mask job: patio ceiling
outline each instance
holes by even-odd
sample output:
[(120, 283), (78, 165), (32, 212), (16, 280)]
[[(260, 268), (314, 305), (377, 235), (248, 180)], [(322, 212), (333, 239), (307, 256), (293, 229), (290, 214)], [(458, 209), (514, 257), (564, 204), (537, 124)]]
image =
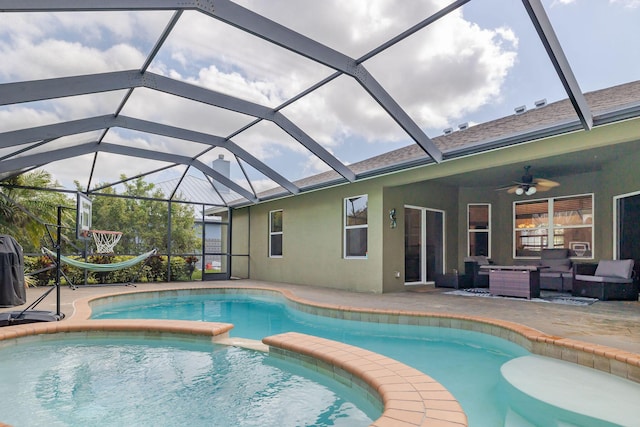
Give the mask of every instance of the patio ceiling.
[[(97, 193), (139, 177), (157, 184), (167, 197), (221, 206), (241, 205), (387, 173), (389, 164), (377, 164), (365, 172), (351, 166), (373, 156), (411, 145), (420, 149), (419, 162), (427, 164), (466, 154), (465, 146), (453, 151), (433, 141), (437, 125), (467, 118), (473, 124), (505, 116), (504, 109), (481, 115), (476, 112), (500, 98), (494, 92), (473, 107), (437, 112), (427, 101), (441, 91), (437, 81), (450, 73), (462, 74), (460, 98), (477, 90), (463, 77), (482, 61), (447, 65), (443, 53), (421, 60), (425, 52), (443, 49), (434, 43), (447, 40), (451, 33), (466, 15), (482, 15), (487, 0), (425, 1), (421, 7), (422, 15), (399, 20), (405, 28), (388, 26), (381, 30), (348, 27), (351, 33), (363, 32), (365, 42), (349, 44), (304, 28), (304, 13), (310, 2), (260, 4), (247, 0), (242, 5), (226, 0), (196, 1), (138, 0), (103, 1), (69, 0), (55, 2), (40, 0), (0, 1), (0, 25), (9, 28), (0, 40), (4, 59), (21, 58), (21, 50), (31, 49), (16, 35), (28, 27), (41, 35), (30, 40), (42, 47), (63, 43), (68, 56), (30, 57), (40, 71), (30, 70), (28, 61), (14, 71), (0, 71), (0, 176), (3, 180), (36, 169), (50, 170), (63, 188), (72, 189), (75, 180), (86, 193)], [(593, 128), (595, 118), (541, 0), (522, 0), (521, 4), (508, 3), (510, 12), (527, 18), (525, 23), (514, 18), (513, 29), (534, 35), (539, 53), (534, 61), (555, 79), (556, 90), (550, 100), (569, 99), (572, 114), (542, 128), (534, 124), (520, 137), (511, 137), (510, 144), (529, 141), (539, 136)], [(356, 23), (340, 16), (350, 8), (327, 12), (334, 22), (315, 17), (325, 28)], [(474, 141), (473, 152), (496, 147), (496, 137), (488, 141)], [(618, 106), (607, 117), (630, 118), (629, 110)], [(86, 20), (91, 24), (76, 34), (69, 22)], [(415, 159), (393, 165), (395, 169), (416, 165)], [(229, 163), (228, 172), (215, 166), (222, 157)], [(424, 102), (411, 102), (414, 91), (421, 91)], [(127, 31), (139, 32), (140, 36), (127, 35)], [(314, 176), (313, 185), (304, 185)]]

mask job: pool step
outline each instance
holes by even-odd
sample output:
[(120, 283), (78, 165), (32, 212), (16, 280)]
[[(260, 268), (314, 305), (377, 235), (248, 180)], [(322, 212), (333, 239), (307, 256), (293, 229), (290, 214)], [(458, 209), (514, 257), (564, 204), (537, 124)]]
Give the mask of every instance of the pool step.
[[(501, 367), (502, 377), (511, 387), (524, 395), (567, 413), (581, 414), (579, 425), (621, 425), (626, 426), (637, 425), (640, 418), (640, 394), (636, 384), (628, 380), (593, 369), (564, 361), (533, 355), (511, 359)], [(520, 410), (535, 410), (530, 404), (521, 406), (517, 411), (526, 417)], [(565, 422), (556, 425), (561, 426), (572, 425), (573, 416), (568, 416)], [(527, 425), (516, 421), (517, 417), (512, 417), (513, 425)], [(557, 419), (561, 420), (565, 417), (560, 415)]]

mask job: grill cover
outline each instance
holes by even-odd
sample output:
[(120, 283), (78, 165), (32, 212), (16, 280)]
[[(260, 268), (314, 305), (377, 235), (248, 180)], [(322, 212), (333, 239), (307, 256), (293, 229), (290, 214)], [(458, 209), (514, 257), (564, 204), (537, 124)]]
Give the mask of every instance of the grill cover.
[(26, 303), (26, 292), (24, 280), (24, 264), (22, 247), (18, 243), (12, 236), (6, 235), (0, 235), (0, 306), (18, 306)]

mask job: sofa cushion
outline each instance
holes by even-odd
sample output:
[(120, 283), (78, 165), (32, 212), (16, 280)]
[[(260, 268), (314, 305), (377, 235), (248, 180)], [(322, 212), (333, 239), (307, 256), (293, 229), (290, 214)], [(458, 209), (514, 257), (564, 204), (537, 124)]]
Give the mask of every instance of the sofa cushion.
[(629, 278), (613, 277), (602, 276), (580, 275), (576, 275), (574, 280), (578, 281), (596, 283), (611, 283), (609, 284), (618, 283), (633, 283), (633, 279)]
[(546, 249), (542, 249), (541, 254), (541, 260), (543, 263), (547, 260), (554, 259), (567, 259), (570, 257), (570, 253), (568, 249), (564, 248), (550, 248)]
[(633, 270), (634, 260), (600, 260), (596, 270), (594, 276), (601, 276), (610, 277), (627, 278), (625, 279), (631, 278)]
[(548, 270), (551, 271), (566, 272), (571, 271), (571, 261), (567, 257), (563, 259), (541, 259), (540, 265), (544, 267), (548, 267)]
[(564, 277), (569, 278), (573, 277), (572, 271), (557, 271), (541, 270), (540, 273), (540, 277), (546, 277), (551, 278)]

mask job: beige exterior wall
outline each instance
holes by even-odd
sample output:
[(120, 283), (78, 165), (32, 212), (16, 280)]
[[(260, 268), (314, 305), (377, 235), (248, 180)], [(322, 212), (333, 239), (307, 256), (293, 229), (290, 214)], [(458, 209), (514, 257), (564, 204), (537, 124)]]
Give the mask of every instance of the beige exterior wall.
[[(289, 197), (241, 209), (235, 212), (248, 218), (250, 229), (250, 246), (249, 269), (251, 278), (270, 281), (310, 285), (346, 289), (362, 292), (382, 293), (382, 224), (387, 222), (382, 213), (382, 189), (371, 181), (312, 192), (295, 197)], [(343, 210), (344, 198), (368, 194), (368, 255), (366, 259), (343, 259)], [(283, 209), (283, 258), (269, 258), (269, 211)], [(243, 235), (236, 235), (234, 222), (234, 241)]]
[[(405, 205), (444, 211), (445, 223), (445, 273), (457, 267), (458, 238), (457, 221), (458, 213), (457, 188), (434, 182), (426, 181), (401, 186), (384, 188), (384, 207), (387, 214), (391, 208), (396, 208), (397, 228), (391, 229), (387, 221), (383, 229), (384, 243), (383, 284), (383, 292), (401, 291), (405, 289), (404, 281), (404, 209)], [(400, 272), (400, 278), (395, 278), (396, 272)]]
[[(491, 257), (497, 263), (513, 264), (513, 201), (524, 199), (490, 187), (457, 187), (455, 175), (509, 165), (520, 170), (528, 161), (551, 159), (559, 155), (570, 155), (586, 150), (640, 139), (640, 118), (595, 129), (589, 132), (579, 132), (426, 166), (371, 179), (263, 203), (234, 211), (232, 236), (234, 255), (247, 250), (250, 255), (245, 266), (250, 278), (262, 280), (338, 288), (361, 292), (394, 292), (404, 290), (404, 205), (411, 205), (445, 211), (446, 240), (445, 271), (456, 269), (464, 271), (464, 258), (467, 254), (467, 230), (466, 219), (468, 203), (490, 203), (492, 207), (491, 232)], [(537, 194), (526, 200), (594, 193), (594, 260), (613, 257), (613, 196), (640, 190), (640, 152), (607, 163), (602, 169), (555, 177), (562, 185), (547, 192)], [(368, 194), (368, 259), (343, 259), (343, 198)], [(283, 209), (283, 258), (268, 258), (268, 231), (269, 211)], [(390, 228), (389, 212), (392, 208), (396, 210), (397, 228)], [(234, 276), (242, 265), (234, 259)]]

